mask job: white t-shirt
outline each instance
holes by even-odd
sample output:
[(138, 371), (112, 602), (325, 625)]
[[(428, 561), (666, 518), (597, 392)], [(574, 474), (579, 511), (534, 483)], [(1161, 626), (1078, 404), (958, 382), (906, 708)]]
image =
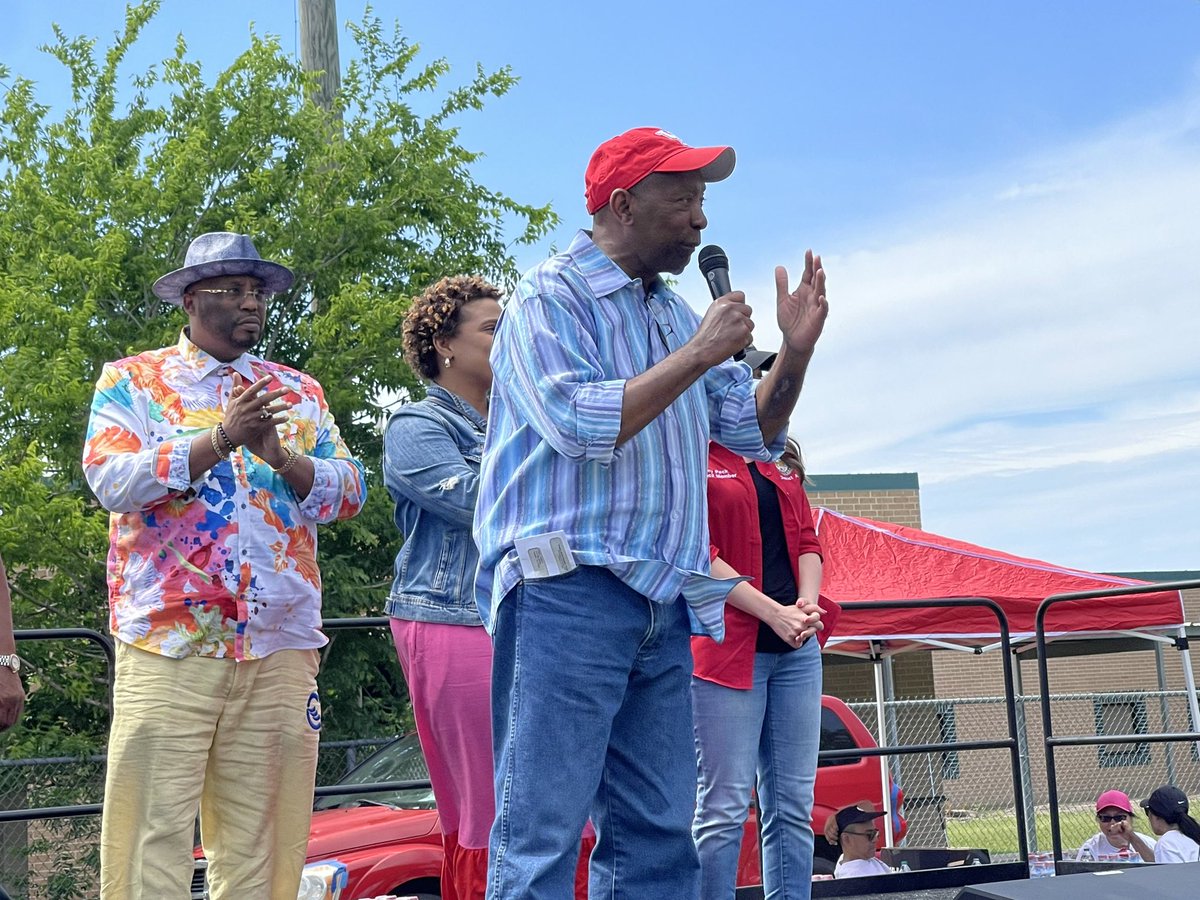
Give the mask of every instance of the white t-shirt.
[(1155, 863), (1180, 863), (1200, 861), (1200, 845), (1177, 830), (1171, 830), (1162, 835), (1155, 846)]
[[(1101, 855), (1114, 855), (1119, 853), (1121, 848), (1117, 848), (1110, 843), (1103, 832), (1099, 832), (1082, 845), (1077, 856), (1077, 861), (1087, 859), (1086, 850), (1090, 855), (1090, 860), (1098, 860)], [(1156, 844), (1156, 838), (1140, 833), (1136, 833), (1152, 850)], [(1128, 849), (1130, 854), (1140, 860), (1140, 856), (1131, 845)]]
[(867, 876), (883, 874), (890, 874), (894, 871), (875, 856), (869, 859), (861, 859), (849, 860), (839, 859), (834, 872), (835, 879)]

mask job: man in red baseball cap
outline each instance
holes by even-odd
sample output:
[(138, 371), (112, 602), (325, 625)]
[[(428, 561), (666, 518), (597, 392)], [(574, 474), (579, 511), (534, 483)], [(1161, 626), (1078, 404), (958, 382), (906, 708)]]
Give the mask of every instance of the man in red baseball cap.
[(723, 636), (723, 603), (734, 583), (710, 577), (704, 476), (710, 439), (747, 458), (778, 458), (803, 377), (827, 313), (824, 270), (810, 251), (800, 284), (789, 292), (786, 271), (777, 268), (777, 316), (784, 344), (756, 392), (749, 367), (730, 358), (749, 344), (754, 322), (740, 291), (720, 297), (702, 318), (659, 277), (687, 267), (707, 222), (702, 206), (706, 185), (730, 176), (736, 159), (731, 147), (691, 147), (663, 129), (636, 127), (601, 144), (586, 167), (585, 197), (593, 228), (580, 231), (567, 249), (524, 275), (498, 322), (491, 353), (494, 377), (474, 528), (481, 553), (475, 598), (493, 639), (492, 701), (498, 806), (489, 844), (489, 900), (563, 900), (569, 898), (581, 830), (590, 815), (598, 836), (590, 862), (592, 895), (685, 900), (699, 896), (699, 865), (691, 831), (697, 787), (691, 708), (691, 632)]

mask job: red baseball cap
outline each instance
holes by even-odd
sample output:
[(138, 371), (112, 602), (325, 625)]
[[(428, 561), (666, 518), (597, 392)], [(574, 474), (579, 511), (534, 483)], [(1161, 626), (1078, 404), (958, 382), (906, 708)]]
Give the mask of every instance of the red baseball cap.
[(625, 132), (601, 144), (593, 153), (585, 174), (585, 196), (587, 212), (592, 215), (608, 204), (613, 190), (631, 188), (647, 176), (656, 172), (699, 172), (706, 182), (722, 181), (732, 173), (735, 163), (735, 150), (727, 146), (694, 148), (687, 145), (674, 135), (664, 130), (652, 127), (638, 127)]
[(1107, 807), (1114, 807), (1131, 814), (1133, 813), (1131, 801), (1127, 794), (1118, 790), (1110, 790), (1102, 793), (1097, 797), (1096, 804), (1096, 808), (1097, 812)]

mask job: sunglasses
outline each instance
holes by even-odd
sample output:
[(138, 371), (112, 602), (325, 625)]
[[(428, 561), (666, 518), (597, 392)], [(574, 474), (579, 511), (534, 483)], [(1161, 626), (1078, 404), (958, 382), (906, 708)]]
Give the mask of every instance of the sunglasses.
[(1117, 823), (1126, 821), (1129, 817), (1124, 814), (1107, 815), (1099, 814), (1098, 813), (1097, 818), (1101, 823)]
[(851, 831), (844, 831), (841, 833), (848, 835), (852, 835), (866, 837), (868, 840), (873, 841), (877, 838), (880, 832), (876, 829), (871, 829), (865, 832)]
[(212, 288), (208, 289), (196, 288), (193, 292), (209, 294), (225, 299), (230, 299), (240, 302), (247, 297), (264, 304), (268, 304), (275, 296), (274, 292), (260, 289), (222, 288), (218, 289)]

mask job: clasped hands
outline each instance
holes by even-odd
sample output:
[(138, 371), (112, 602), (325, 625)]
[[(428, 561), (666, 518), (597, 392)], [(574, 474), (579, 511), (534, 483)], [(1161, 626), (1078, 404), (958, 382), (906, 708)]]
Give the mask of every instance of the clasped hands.
[(272, 377), (265, 376), (246, 386), (239, 374), (233, 373), (234, 384), (222, 427), (229, 440), (236, 445), (243, 445), (273, 468), (278, 468), (287, 462), (288, 454), (280, 441), (277, 426), (286, 422), (292, 405), (282, 398), (293, 390), (287, 387), (268, 391), (264, 390)]
[(821, 618), (821, 610), (818, 604), (802, 596), (793, 605), (780, 605), (775, 618), (771, 623), (771, 627), (780, 638), (789, 645), (798, 647), (824, 627)]

